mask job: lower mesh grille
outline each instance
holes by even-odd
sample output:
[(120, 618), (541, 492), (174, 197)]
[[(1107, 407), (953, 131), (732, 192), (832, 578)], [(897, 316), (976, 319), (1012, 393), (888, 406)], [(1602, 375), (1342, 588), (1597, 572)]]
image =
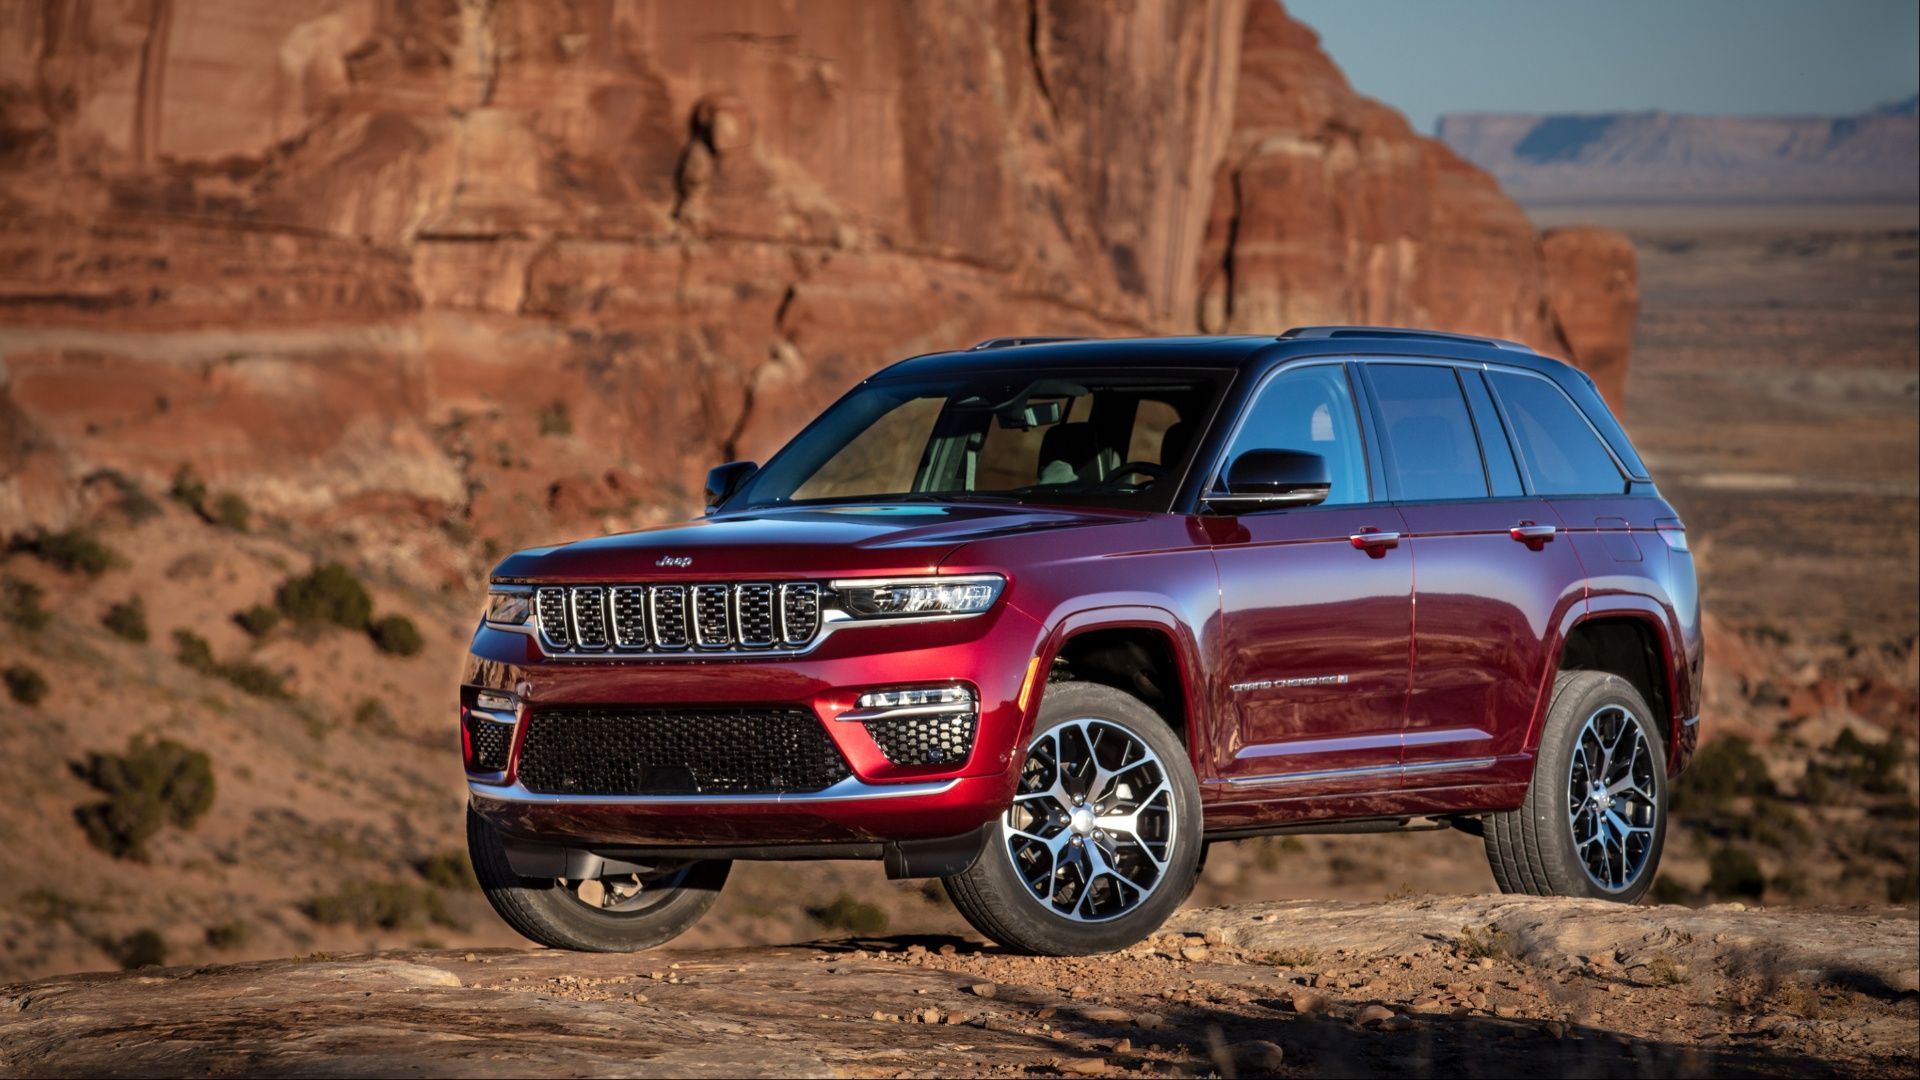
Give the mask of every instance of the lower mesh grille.
[(768, 794), (816, 792), (848, 777), (851, 772), (814, 713), (804, 708), (741, 708), (628, 709), (617, 708), (559, 708), (531, 714), (518, 770), (519, 782), (535, 793), (597, 795)]
[(950, 713), (867, 721), (863, 724), (890, 763), (901, 766), (951, 764), (963, 761), (970, 751), (974, 736), (976, 716), (971, 713)]
[(495, 722), (469, 713), (463, 718), (469, 751), (468, 766), (471, 771), (490, 773), (501, 772), (506, 768), (513, 729), (512, 725)]

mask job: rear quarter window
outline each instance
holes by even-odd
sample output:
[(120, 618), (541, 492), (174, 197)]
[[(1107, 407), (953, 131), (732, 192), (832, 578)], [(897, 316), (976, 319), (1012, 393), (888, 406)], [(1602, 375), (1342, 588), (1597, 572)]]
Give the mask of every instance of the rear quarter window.
[(1563, 392), (1546, 379), (1498, 371), (1488, 373), (1509, 421), (1511, 436), (1537, 495), (1618, 494), (1627, 490), (1627, 480), (1588, 420)]

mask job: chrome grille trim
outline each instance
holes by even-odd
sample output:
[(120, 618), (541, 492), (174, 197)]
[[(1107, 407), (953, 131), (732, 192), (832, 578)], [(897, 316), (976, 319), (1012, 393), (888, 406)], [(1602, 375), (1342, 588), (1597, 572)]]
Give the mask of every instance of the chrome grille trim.
[(688, 646), (690, 638), (686, 587), (681, 585), (656, 585), (649, 590), (649, 613), (654, 647), (661, 650), (681, 650)]
[(695, 643), (702, 648), (724, 648), (732, 644), (730, 590), (726, 585), (694, 585), (691, 591), (692, 618)]
[(533, 587), (534, 613), (525, 627), (488, 626), (530, 633), (551, 659), (658, 660), (740, 656), (792, 656), (808, 652), (846, 618), (839, 611), (829, 611), (824, 583), (751, 581), (641, 584), (586, 584)]
[(647, 631), (647, 588), (640, 586), (613, 587), (610, 591), (611, 632), (614, 646), (624, 650), (645, 649), (649, 642)]

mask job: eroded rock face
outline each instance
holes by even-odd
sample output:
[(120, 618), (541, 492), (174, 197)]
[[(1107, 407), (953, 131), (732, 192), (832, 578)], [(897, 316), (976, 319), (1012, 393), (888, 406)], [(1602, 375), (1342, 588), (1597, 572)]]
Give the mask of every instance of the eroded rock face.
[(454, 520), (503, 546), (690, 509), (703, 467), (727, 457), (762, 457), (827, 401), (889, 359), (1008, 332), (1112, 335), (1229, 328), (1271, 332), (1302, 321), (1387, 321), (1498, 333), (1550, 347), (1627, 339), (1618, 304), (1557, 322), (1582, 331), (1559, 342), (1553, 313), (1587, 298), (1582, 260), (1549, 290), (1532, 229), (1490, 181), (1349, 88), (1304, 30), (1270, 2), (1143, 0), (1118, 13), (1045, 0), (950, 6), (736, 3), (587, 7), (556, 2), (236, 5), (216, 0), (115, 0), (84, 6), (15, 5), (0, 24), (0, 432), (7, 439), (0, 517), (9, 526), (63, 522), (80, 512), (75, 480), (105, 467), (159, 487), (183, 461), (266, 510), (316, 524)]
[(1233, 132), (1217, 177), (1207, 240), (1197, 271), (1201, 286), (1195, 320), (1213, 332), (1268, 332), (1303, 324), (1358, 323), (1428, 327), (1518, 340), (1594, 372), (1610, 402), (1620, 403), (1625, 373), (1625, 355), (1637, 306), (1632, 247), (1622, 235), (1599, 229), (1567, 230), (1567, 236), (1539, 238), (1524, 214), (1489, 177), (1438, 142), (1415, 134), (1401, 114), (1354, 92), (1308, 29), (1271, 4), (1256, 4), (1248, 11)]

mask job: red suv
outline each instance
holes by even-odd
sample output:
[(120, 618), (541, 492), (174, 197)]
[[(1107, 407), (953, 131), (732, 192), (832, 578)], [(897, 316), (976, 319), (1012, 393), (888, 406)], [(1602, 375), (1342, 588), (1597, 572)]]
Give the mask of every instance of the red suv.
[(1684, 529), (1589, 379), (1578, 370), (1508, 342), (1408, 330), (1311, 327), (1275, 337), (1102, 340), (1002, 339), (897, 363), (859, 384), (767, 462), (714, 468), (701, 521), (514, 553), (496, 568), (459, 693), (473, 862), (492, 904), (520, 933), (552, 947), (629, 951), (673, 938), (712, 905), (734, 859), (881, 858), (890, 877), (940, 876), (958, 910), (987, 937), (1017, 950), (1066, 955), (1121, 948), (1151, 933), (1190, 891), (1209, 843), (1259, 834), (1457, 828), (1481, 836), (1502, 890), (1633, 900), (1648, 890), (1662, 849), (1669, 784), (1695, 746), (1702, 658), (1698, 594)]

